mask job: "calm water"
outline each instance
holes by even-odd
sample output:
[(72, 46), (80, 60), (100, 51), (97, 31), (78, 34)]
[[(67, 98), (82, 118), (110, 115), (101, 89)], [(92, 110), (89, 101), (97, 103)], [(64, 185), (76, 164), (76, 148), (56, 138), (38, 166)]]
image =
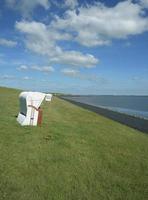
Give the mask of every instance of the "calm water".
[(118, 96), (106, 95), (96, 96), (92, 95), (94, 96), (68, 96), (65, 98), (70, 99), (78, 102), (85, 103), (91, 105), (98, 106), (96, 107), (101, 107), (116, 111), (122, 113), (126, 113), (126, 114), (148, 119), (148, 96)]

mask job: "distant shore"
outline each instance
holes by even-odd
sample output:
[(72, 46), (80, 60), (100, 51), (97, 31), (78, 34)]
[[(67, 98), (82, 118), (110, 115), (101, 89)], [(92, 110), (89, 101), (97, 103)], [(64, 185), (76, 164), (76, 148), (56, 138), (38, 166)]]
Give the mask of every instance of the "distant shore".
[(71, 100), (61, 96), (60, 98), (70, 102), (76, 105), (81, 107), (92, 111), (96, 113), (111, 119), (126, 125), (133, 128), (142, 131), (140, 132), (148, 133), (148, 120), (140, 118), (133, 116), (128, 115), (123, 113), (121, 113), (114, 111), (103, 108), (82, 103)]

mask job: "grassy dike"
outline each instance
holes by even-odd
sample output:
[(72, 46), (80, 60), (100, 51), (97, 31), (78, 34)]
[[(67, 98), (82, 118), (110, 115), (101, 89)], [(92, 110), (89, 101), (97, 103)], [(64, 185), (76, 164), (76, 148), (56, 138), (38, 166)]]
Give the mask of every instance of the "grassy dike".
[(54, 97), (51, 103), (43, 102), (43, 114), (44, 114), (42, 127), (21, 127), (16, 121), (16, 116), (18, 112), (18, 98), (19, 90), (0, 88), (0, 200), (84, 200), (130, 200), (143, 200), (147, 199), (148, 191), (148, 135), (142, 133), (133, 129), (79, 107), (60, 99)]

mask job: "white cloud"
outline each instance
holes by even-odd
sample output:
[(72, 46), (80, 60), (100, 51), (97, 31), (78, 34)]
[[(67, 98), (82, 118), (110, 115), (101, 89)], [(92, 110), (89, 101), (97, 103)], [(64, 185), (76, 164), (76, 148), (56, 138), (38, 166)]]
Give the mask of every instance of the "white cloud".
[(148, 8), (148, 0), (140, 0), (141, 5), (145, 8)]
[(16, 69), (20, 70), (28, 70), (28, 66), (24, 65), (22, 65)]
[(75, 39), (75, 41), (76, 41), (82, 45), (89, 47), (94, 46), (104, 46), (112, 44), (110, 43), (112, 42), (108, 39), (102, 39), (98, 37), (97, 33), (93, 32), (85, 31), (81, 30), (80, 29), (79, 34)]
[[(99, 61), (96, 57), (90, 54), (84, 53), (74, 50), (64, 50), (59, 42), (60, 41), (72, 41), (77, 42), (82, 45), (88, 47), (106, 45), (110, 45), (113, 39), (124, 39), (131, 35), (140, 34), (148, 30), (148, 17), (144, 14), (144, 10), (140, 3), (132, 3), (132, 1), (122, 1), (117, 4), (113, 7), (108, 7), (100, 3), (96, 3), (92, 5), (82, 6), (78, 8), (78, 12), (76, 12), (76, 9), (70, 9), (65, 12), (64, 16), (60, 17), (54, 15), (54, 20), (52, 20), (48, 26), (43, 23), (34, 21), (24, 21), (16, 22), (16, 29), (23, 33), (26, 36), (24, 41), (27, 49), (44, 56), (48, 57), (50, 63), (59, 63), (64, 64), (70, 66), (76, 66), (89, 68), (97, 65)], [(71, 0), (66, 2), (72, 2)]]
[(22, 14), (22, 15), (26, 17), (27, 16), (38, 6), (42, 6), (44, 9), (48, 9), (50, 6), (50, 4), (48, 0), (5, 0), (8, 7), (12, 8), (13, 9), (19, 10)]
[(71, 37), (68, 33), (64, 33), (58, 32), (50, 27), (51, 26), (46, 26), (45, 24), (33, 21), (34, 22), (21, 21), (23, 22), (17, 22), (16, 24), (16, 28), (23, 33), (26, 34), (26, 38), (25, 43), (27, 48), (34, 52), (39, 54), (48, 56), (50, 62), (61, 63), (63, 63), (69, 65), (87, 67), (91, 67), (95, 66), (98, 62), (98, 59), (96, 58), (92, 55), (88, 54), (84, 54), (80, 52), (74, 51), (64, 51), (61, 47), (57, 45), (57, 41), (60, 40), (67, 40), (71, 39)]
[(21, 79), (25, 80), (31, 80), (31, 78), (27, 76), (26, 76)]
[(50, 72), (54, 72), (54, 68), (51, 66), (43, 66), (41, 67), (37, 66), (34, 66), (30, 67), (30, 69), (43, 72), (49, 73)]
[(130, 79), (133, 81), (138, 81), (142, 79), (139, 77), (139, 76), (135, 76)]
[(16, 41), (9, 40), (2, 38), (0, 38), (0, 45), (8, 47), (14, 47), (18, 44), (17, 43)]
[(78, 6), (78, 1), (76, 0), (65, 0), (65, 6), (70, 8), (73, 9), (77, 6)]
[(17, 70), (23, 71), (30, 70), (34, 70), (47, 73), (52, 72), (54, 72), (54, 68), (51, 66), (36, 66), (38, 65), (30, 66), (22, 65), (16, 69), (19, 69)]
[(64, 68), (65, 69), (61, 70), (62, 73), (67, 76), (77, 77), (79, 75), (79, 71), (74, 69)]
[(8, 80), (15, 79), (15, 76), (6, 74), (4, 75), (2, 75), (1, 78), (4, 79)]
[(22, 21), (16, 23), (16, 28), (23, 33), (25, 33), (27, 37), (26, 42), (25, 40), (26, 46), (27, 48), (37, 53), (44, 55), (52, 56), (56, 53), (61, 52), (61, 48), (56, 45), (55, 41), (62, 40), (67, 40), (71, 39), (70, 35), (66, 33), (61, 34), (58, 32), (50, 29), (49, 27), (42, 23), (33, 21), (32, 22)]
[(100, 3), (97, 3), (93, 5), (89, 5), (86, 7), (80, 7), (78, 13), (74, 10), (67, 10), (64, 17), (60, 17), (56, 16), (55, 20), (52, 24), (53, 28), (60, 30), (66, 30), (67, 32), (74, 33), (73, 39), (83, 45), (87, 46), (108, 45), (110, 40), (115, 39), (119, 39), (126, 38), (130, 35), (134, 35), (143, 33), (143, 32), (148, 30), (148, 18), (144, 14), (143, 8), (140, 4), (136, 3), (132, 3), (132, 1), (122, 1), (117, 4), (113, 7), (108, 7)]
[(110, 81), (106, 79), (95, 74), (84, 74), (80, 73), (80, 71), (70, 68), (65, 68), (61, 70), (61, 74), (62, 73), (66, 76), (67, 76), (71, 77), (76, 78), (87, 81), (94, 82), (101, 84), (108, 84), (109, 82)]
[(98, 59), (94, 57), (95, 56), (89, 54), (85, 54), (85, 55), (79, 52), (75, 51), (67, 51), (63, 52), (57, 55), (56, 57), (52, 58), (51, 59), (52, 62), (54, 62), (70, 65), (75, 66), (79, 66), (89, 68), (93, 67), (98, 63)]

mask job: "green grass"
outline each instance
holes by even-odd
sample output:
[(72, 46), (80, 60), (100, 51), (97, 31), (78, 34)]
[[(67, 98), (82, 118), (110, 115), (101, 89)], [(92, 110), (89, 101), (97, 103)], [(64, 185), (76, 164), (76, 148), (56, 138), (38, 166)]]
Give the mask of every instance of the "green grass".
[(148, 136), (140, 132), (81, 108), (67, 102), (54, 97), (51, 103), (43, 102), (43, 112), (44, 114), (42, 127), (21, 127), (16, 121), (15, 117), (18, 113), (18, 97), (19, 91), (11, 89), (0, 88), (0, 200), (92, 200), (130, 200), (146, 200), (148, 196)]

